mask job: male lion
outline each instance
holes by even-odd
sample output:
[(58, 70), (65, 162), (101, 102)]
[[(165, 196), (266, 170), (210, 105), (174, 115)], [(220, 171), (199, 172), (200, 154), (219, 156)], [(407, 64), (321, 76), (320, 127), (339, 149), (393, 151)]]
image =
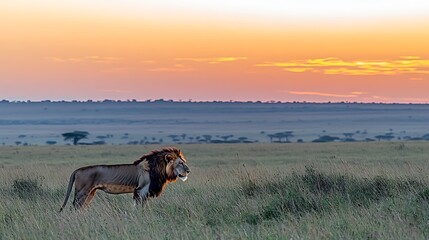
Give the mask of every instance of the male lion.
[(75, 209), (79, 209), (87, 206), (94, 196), (97, 189), (103, 190), (103, 191), (111, 194), (134, 193), (133, 198), (137, 204), (143, 205), (149, 197), (155, 197), (159, 196), (167, 182), (174, 182), (178, 177), (184, 182), (191, 171), (186, 164), (186, 160), (180, 150), (176, 148), (165, 148), (163, 149), (155, 150), (148, 154), (143, 156), (132, 164), (104, 165), (99, 165), (83, 167), (76, 170), (72, 173), (69, 182), (65, 199), (60, 211), (64, 209), (70, 195), (73, 184), (75, 182), (75, 194), (73, 202)]

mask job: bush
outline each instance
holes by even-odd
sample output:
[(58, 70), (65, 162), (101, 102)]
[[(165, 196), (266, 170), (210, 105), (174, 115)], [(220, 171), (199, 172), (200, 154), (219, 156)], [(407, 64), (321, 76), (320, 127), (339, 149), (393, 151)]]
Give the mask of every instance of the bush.
[(44, 193), (44, 189), (42, 188), (41, 179), (37, 178), (31, 179), (33, 178), (28, 177), (26, 178), (19, 178), (14, 180), (12, 184), (12, 193), (17, 195), (19, 198), (24, 199), (32, 199), (37, 196), (43, 193)]
[(425, 185), (418, 181), (402, 179), (390, 179), (379, 176), (371, 179), (363, 178), (358, 178), (346, 175), (322, 173), (311, 167), (307, 167), (305, 173), (301, 175), (295, 173), (290, 176), (281, 177), (271, 181), (257, 181), (243, 178), (241, 183), (242, 191), (245, 196), (254, 198), (263, 196), (265, 199), (269, 199), (267, 205), (261, 208), (261, 211), (250, 216), (246, 214), (245, 221), (249, 223), (256, 223), (259, 216), (260, 217), (267, 220), (272, 219), (286, 218), (291, 214), (298, 217), (307, 214), (316, 213), (321, 214), (347, 206), (366, 207), (382, 200), (412, 193), (417, 193), (416, 201), (424, 201), (429, 199), (429, 191)]

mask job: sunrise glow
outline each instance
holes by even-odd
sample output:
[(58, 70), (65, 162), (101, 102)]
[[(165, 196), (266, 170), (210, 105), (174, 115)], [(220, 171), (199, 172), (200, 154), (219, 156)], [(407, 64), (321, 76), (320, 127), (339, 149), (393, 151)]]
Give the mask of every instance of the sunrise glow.
[(116, 1), (111, 0), (69, 1), (40, 0), (36, 1), (16, 0), (0, 2), (0, 99), (19, 100), (51, 100), (154, 99), (193, 100), (198, 101), (214, 100), (265, 101), (305, 101), (326, 102), (331, 101), (421, 103), (429, 103), (429, 13), (429, 3), (421, 0), (367, 1), (325, 1), (307, 0), (299, 1), (261, 0), (240, 1), (198, 1), (194, 0), (176, 1), (165, 0), (155, 1), (140, 1), (136, 0)]

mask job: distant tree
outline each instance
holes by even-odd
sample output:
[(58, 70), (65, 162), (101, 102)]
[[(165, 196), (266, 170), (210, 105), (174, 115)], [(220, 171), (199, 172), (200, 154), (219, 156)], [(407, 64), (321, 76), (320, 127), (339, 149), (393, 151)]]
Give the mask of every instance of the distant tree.
[(293, 131), (286, 131), (283, 133), (283, 137), (287, 140), (285, 141), (289, 142), (289, 138), (293, 137), (294, 135), (293, 136)]
[(289, 138), (293, 137), (294, 135), (293, 136), (293, 131), (284, 131), (286, 132), (281, 132), (273, 134), (269, 134), (267, 135), (270, 139), (271, 142), (273, 142), (273, 138), (277, 138), (279, 140), (276, 142), (283, 142), (282, 140), (284, 137), (285, 141), (285, 142), (289, 142)]
[(64, 137), (64, 141), (69, 141), (69, 140), (73, 141), (73, 145), (77, 145), (80, 140), (83, 139), (88, 138), (86, 137), (90, 134), (88, 132), (84, 131), (73, 131), (75, 132), (71, 132), (63, 133), (62, 136)]
[(249, 138), (245, 137), (240, 137), (237, 139), (241, 142), (243, 142), (247, 140)]
[(275, 138), (275, 135), (273, 134), (270, 134), (266, 135), (270, 138), (270, 142), (273, 142), (273, 138)]
[(177, 138), (180, 136), (173, 134), (167, 136), (170, 137), (174, 143), (175, 142), (179, 140)]
[(58, 142), (54, 141), (46, 141), (46, 144), (50, 145), (54, 145)]
[(210, 142), (210, 141), (212, 138), (212, 136), (207, 134), (206, 135), (202, 135), (202, 136), (205, 140), (206, 142)]
[(278, 142), (282, 142), (283, 134), (284, 133), (276, 133), (273, 135), (275, 136), (273, 137), (278, 139)]
[(352, 138), (354, 134), (355, 133), (344, 133), (342, 134), (346, 137), (344, 138)]
[(187, 135), (187, 134), (184, 133), (180, 135), (182, 139), (182, 140), (186, 140), (185, 139)]
[(394, 138), (396, 137), (393, 136), (389, 133), (390, 134), (380, 135), (375, 136), (375, 137), (378, 141), (385, 140), (389, 141), (393, 139)]
[(227, 135), (219, 137), (221, 138), (225, 141), (226, 141), (234, 135)]
[(21, 145), (22, 142), (21, 141), (17, 141), (14, 143), (18, 146)]
[(326, 135), (319, 137), (319, 138), (312, 141), (313, 142), (332, 142), (336, 140), (340, 140), (338, 139), (340, 138), (327, 135)]

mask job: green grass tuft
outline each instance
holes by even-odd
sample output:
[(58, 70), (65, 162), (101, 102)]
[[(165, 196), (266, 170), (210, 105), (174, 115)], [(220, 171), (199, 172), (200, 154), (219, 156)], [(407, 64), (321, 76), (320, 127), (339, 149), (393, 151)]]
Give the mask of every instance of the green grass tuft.
[(21, 199), (25, 199), (32, 200), (36, 197), (41, 195), (45, 192), (42, 186), (42, 181), (38, 178), (32, 178), (29, 177), (25, 178), (18, 178), (14, 180), (11, 186), (11, 192), (17, 196)]
[(385, 177), (377, 176), (373, 178), (357, 178), (349, 175), (333, 174), (326, 174), (316, 170), (312, 167), (306, 167), (305, 173), (301, 175), (295, 173), (291, 175), (267, 181), (262, 180), (245, 180), (241, 182), (242, 193), (245, 197), (252, 198), (266, 198), (268, 203), (261, 207), (259, 212), (245, 215), (244, 220), (248, 223), (257, 224), (263, 220), (279, 220), (294, 217), (301, 217), (311, 214), (327, 214), (347, 208), (358, 207), (369, 207), (384, 200), (413, 196), (413, 205), (418, 204), (419, 200), (427, 201), (429, 197), (429, 191), (425, 184), (418, 181), (407, 179), (390, 179)]

